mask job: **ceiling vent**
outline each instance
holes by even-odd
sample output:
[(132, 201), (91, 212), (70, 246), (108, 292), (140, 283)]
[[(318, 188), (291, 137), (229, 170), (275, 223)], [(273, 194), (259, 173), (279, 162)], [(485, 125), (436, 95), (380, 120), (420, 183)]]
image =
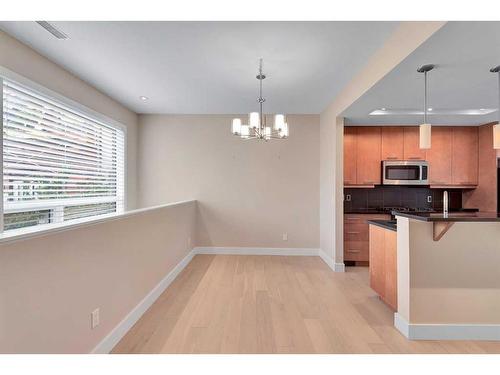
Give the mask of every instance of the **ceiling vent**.
[(48, 22), (46, 21), (36, 21), (37, 25), (38, 24), (58, 39), (62, 39), (62, 40), (70, 38), (66, 35), (66, 34), (59, 30), (54, 26)]

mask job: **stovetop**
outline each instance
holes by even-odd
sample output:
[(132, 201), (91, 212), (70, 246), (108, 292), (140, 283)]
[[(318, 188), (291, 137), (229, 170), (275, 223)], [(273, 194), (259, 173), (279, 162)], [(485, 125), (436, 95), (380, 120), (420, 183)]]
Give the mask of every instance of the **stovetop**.
[(399, 206), (401, 207), (380, 207), (375, 209), (382, 212), (384, 212), (391, 213), (392, 211), (409, 212), (415, 213), (420, 212), (428, 212), (430, 213), (437, 212), (435, 209), (426, 207), (422, 208), (423, 207), (403, 207)]

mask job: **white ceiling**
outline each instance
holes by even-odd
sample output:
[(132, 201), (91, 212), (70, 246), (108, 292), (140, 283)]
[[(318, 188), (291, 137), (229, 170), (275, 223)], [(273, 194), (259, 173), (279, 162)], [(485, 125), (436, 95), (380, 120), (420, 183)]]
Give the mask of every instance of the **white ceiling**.
[[(388, 109), (423, 109), (424, 76), (416, 71), (419, 66), (430, 63), (437, 64), (436, 68), (428, 74), (428, 107), (441, 110), (474, 109), (497, 109), (499, 105), (498, 92), (498, 75), (489, 72), (489, 68), (500, 65), (500, 22), (449, 22), (343, 113), (349, 124), (417, 124), (422, 122), (422, 115), (368, 116), (372, 110), (384, 108)], [(498, 111), (489, 114), (476, 116), (464, 115), (429, 115), (429, 121), (434, 124), (453, 125), (476, 125), (496, 121), (498, 117)]]
[[(0, 22), (0, 28), (138, 113), (245, 113), (255, 110), (258, 93), (258, 82), (255, 77), (260, 56), (264, 58), (264, 70), (268, 77), (264, 82), (265, 111), (271, 113), (320, 113), (387, 38), (398, 22), (52, 22), (55, 26), (69, 36), (69, 40), (58, 40), (34, 22)], [(144, 103), (138, 98), (143, 95), (150, 98)]]

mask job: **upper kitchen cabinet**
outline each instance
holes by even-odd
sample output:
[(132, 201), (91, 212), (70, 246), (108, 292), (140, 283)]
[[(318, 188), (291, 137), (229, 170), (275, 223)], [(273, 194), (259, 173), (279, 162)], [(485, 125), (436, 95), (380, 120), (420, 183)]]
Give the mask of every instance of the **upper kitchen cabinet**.
[(478, 181), (478, 145), (479, 141), (478, 136), (478, 127), (453, 127), (452, 134), (452, 184), (463, 186), (477, 185)]
[(425, 160), (426, 155), (425, 150), (420, 149), (419, 144), (419, 127), (403, 127), (403, 135), (404, 160)]
[(402, 127), (382, 127), (381, 134), (381, 160), (404, 160), (404, 135)]
[(356, 160), (357, 128), (355, 127), (344, 127), (344, 185), (356, 185)]
[(357, 127), (356, 156), (356, 184), (368, 186), (382, 183), (381, 182), (381, 127)]
[(452, 167), (453, 133), (453, 127), (436, 127), (432, 126), (432, 132), (431, 149), (426, 151), (426, 159), (429, 163), (429, 181), (430, 185), (452, 185)]

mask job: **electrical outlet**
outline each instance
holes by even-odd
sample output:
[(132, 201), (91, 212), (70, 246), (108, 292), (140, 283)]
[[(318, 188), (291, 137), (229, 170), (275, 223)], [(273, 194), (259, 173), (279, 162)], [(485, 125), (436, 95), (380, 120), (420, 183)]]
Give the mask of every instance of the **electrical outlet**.
[(345, 197), (345, 201), (350, 202), (351, 200), (351, 195), (349, 194), (348, 193)]
[(283, 233), (282, 237), (283, 241), (287, 241), (288, 239), (288, 234), (287, 233)]
[(430, 195), (428, 196), (427, 197), (427, 201), (428, 203), (432, 203), (432, 196)]
[(93, 329), (97, 327), (100, 323), (100, 312), (99, 308), (98, 308), (91, 312), (91, 328)]

